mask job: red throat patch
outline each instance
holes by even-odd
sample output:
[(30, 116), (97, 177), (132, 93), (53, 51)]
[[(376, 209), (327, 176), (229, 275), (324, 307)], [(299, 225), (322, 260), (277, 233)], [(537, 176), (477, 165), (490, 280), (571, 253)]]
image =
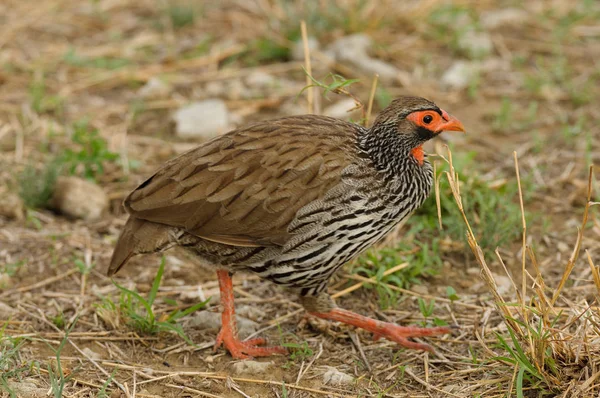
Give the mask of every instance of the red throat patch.
[(422, 146), (419, 146), (411, 150), (411, 152), (412, 156), (416, 159), (419, 164), (422, 165), (424, 164), (425, 154)]

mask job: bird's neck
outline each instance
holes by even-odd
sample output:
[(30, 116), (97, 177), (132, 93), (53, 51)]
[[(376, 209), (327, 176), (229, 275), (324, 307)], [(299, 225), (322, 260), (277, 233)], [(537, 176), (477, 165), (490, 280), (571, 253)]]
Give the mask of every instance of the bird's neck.
[(366, 130), (359, 139), (359, 145), (363, 151), (371, 160), (376, 169), (382, 173), (391, 177), (396, 177), (410, 171), (414, 171), (418, 172), (423, 168), (429, 165), (427, 157), (422, 148), (420, 142), (411, 142), (409, 136), (402, 136), (395, 131), (395, 126), (386, 126), (384, 125)]

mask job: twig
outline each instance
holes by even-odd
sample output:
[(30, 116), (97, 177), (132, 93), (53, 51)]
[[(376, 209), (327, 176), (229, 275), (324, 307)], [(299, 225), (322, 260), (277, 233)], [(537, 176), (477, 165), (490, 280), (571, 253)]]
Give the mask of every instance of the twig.
[[(89, 361), (115, 384), (119, 388), (125, 393), (128, 398), (130, 397), (127, 387), (118, 382), (114, 377), (103, 368), (92, 358), (88, 354), (83, 351), (67, 336), (67, 341), (84, 357)], [(60, 329), (46, 319), (42, 310), (33, 306), (26, 304), (19, 304), (22, 306), (29, 307), (30, 311), (24, 311), (23, 308), (20, 308), (21, 312), (41, 321), (49, 326), (58, 332), (62, 332)], [(40, 314), (40, 316), (34, 315), (32, 311), (38, 311)], [(63, 333), (63, 339), (64, 337), (64, 331)]]
[(551, 304), (554, 305), (560, 294), (574, 266), (579, 254), (583, 237), (583, 232), (588, 220), (589, 209), (592, 204), (591, 200), (592, 192), (593, 170), (593, 165), (590, 165), (589, 171), (588, 184), (587, 198), (581, 225), (578, 229), (576, 244), (571, 256), (568, 261), (561, 279), (558, 286), (555, 291), (551, 300)]
[[(307, 73), (306, 80), (307, 85), (311, 85), (311, 81), (310, 76), (312, 76), (312, 72), (310, 54), (310, 50), (308, 40), (306, 22), (303, 19), (301, 22), (301, 31), (303, 43), (304, 56), (305, 60), (305, 68)], [(314, 112), (314, 91), (312, 87), (308, 87), (307, 92), (308, 112), (309, 114)]]
[[(283, 382), (268, 380), (231, 377), (210, 372), (196, 372), (192, 371), (170, 372), (156, 369), (152, 369), (152, 373), (159, 374), (169, 374), (173, 376), (197, 376), (209, 379), (222, 380), (227, 380), (228, 378), (236, 382), (241, 382), (268, 385), (284, 386)], [(299, 386), (294, 384), (289, 384), (285, 383), (285, 387), (288, 388), (309, 392), (321, 395), (327, 395), (335, 397), (345, 397), (343, 395), (329, 391), (318, 390), (312, 388)], [(106, 361), (104, 361), (102, 365), (125, 369), (137, 369), (137, 367), (123, 364)], [(181, 388), (180, 386), (176, 386), (176, 388)]]
[(370, 94), (368, 104), (367, 111), (364, 123), (365, 127), (369, 127), (369, 122), (372, 110), (375, 95), (379, 76), (378, 74), (375, 74), (373, 80)]
[(28, 291), (36, 289), (50, 284), (63, 279), (73, 274), (78, 271), (77, 267), (63, 273), (46, 279), (31, 285), (18, 288), (4, 292), (0, 297), (8, 296), (16, 292), (22, 293)]

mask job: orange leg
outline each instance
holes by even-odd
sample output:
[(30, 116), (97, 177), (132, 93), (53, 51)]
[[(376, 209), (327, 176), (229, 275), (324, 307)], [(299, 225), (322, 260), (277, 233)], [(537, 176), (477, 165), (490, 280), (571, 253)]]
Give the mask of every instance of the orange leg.
[(232, 280), (228, 271), (219, 270), (217, 272), (220, 290), (220, 300), (223, 307), (222, 318), (222, 327), (216, 339), (215, 350), (223, 344), (233, 357), (239, 359), (244, 359), (252, 357), (267, 356), (274, 354), (286, 354), (287, 350), (282, 347), (257, 347), (266, 343), (266, 341), (260, 338), (243, 341), (239, 340), (235, 318), (234, 299)]
[(311, 314), (320, 318), (346, 323), (369, 331), (373, 333), (376, 340), (383, 337), (395, 342), (407, 348), (423, 350), (433, 352), (433, 348), (426, 344), (416, 343), (407, 338), (414, 337), (419, 337), (439, 335), (445, 334), (450, 332), (453, 327), (437, 327), (425, 328), (408, 326), (410, 327), (401, 326), (391, 323), (381, 321), (363, 316), (344, 309), (335, 308), (330, 311), (325, 313), (315, 312), (311, 312)]

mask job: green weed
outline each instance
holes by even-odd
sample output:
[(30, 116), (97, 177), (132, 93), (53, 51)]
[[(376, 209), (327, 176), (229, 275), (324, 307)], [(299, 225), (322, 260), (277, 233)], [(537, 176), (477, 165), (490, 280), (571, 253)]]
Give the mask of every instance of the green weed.
[[(173, 332), (183, 339), (189, 344), (194, 344), (187, 336), (177, 321), (182, 318), (195, 312), (205, 307), (210, 298), (203, 302), (198, 303), (184, 310), (175, 310), (159, 320), (156, 316), (153, 308), (161, 281), (164, 272), (165, 258), (163, 257), (147, 298), (142, 297), (139, 293), (121, 286), (113, 281), (114, 285), (121, 291), (120, 303), (118, 311), (124, 318), (128, 320), (128, 324), (137, 331), (144, 334), (153, 334), (161, 332)], [(117, 310), (116, 306), (112, 303), (104, 302), (103, 305), (107, 308)], [(172, 302), (169, 304), (176, 304)]]
[(73, 126), (73, 132), (71, 140), (78, 148), (74, 150), (69, 148), (65, 150), (63, 155), (59, 158), (59, 162), (63, 164), (71, 175), (81, 175), (87, 179), (96, 180), (96, 178), (104, 173), (104, 166), (105, 162), (113, 162), (117, 160), (119, 155), (109, 150), (105, 139), (100, 136), (97, 129), (90, 127), (86, 121), (78, 121)]
[(102, 57), (91, 58), (79, 55), (76, 53), (75, 49), (71, 48), (67, 52), (63, 57), (63, 59), (66, 63), (77, 67), (103, 69), (112, 70), (121, 68), (130, 64), (130, 60), (124, 58)]
[(52, 197), (57, 179), (61, 171), (61, 166), (59, 162), (55, 161), (51, 161), (42, 169), (37, 168), (30, 164), (26, 166), (22, 172), (18, 175), (17, 179), (19, 187), (19, 194), (22, 199), (25, 206), (31, 209), (42, 208), (47, 207)]
[(31, 106), (34, 111), (39, 114), (48, 113), (54, 113), (61, 116), (64, 108), (64, 99), (57, 95), (52, 95), (48, 94), (44, 76), (42, 73), (39, 77), (34, 78), (29, 87), (29, 94)]
[(59, 398), (63, 397), (63, 392), (65, 386), (73, 376), (74, 372), (72, 372), (67, 375), (63, 370), (61, 362), (61, 354), (68, 340), (68, 336), (73, 329), (77, 322), (77, 317), (72, 324), (65, 332), (65, 334), (59, 345), (56, 349), (50, 344), (46, 343), (55, 355), (56, 365), (56, 369), (53, 369), (52, 364), (47, 365), (51, 388), (52, 393), (55, 398)]

